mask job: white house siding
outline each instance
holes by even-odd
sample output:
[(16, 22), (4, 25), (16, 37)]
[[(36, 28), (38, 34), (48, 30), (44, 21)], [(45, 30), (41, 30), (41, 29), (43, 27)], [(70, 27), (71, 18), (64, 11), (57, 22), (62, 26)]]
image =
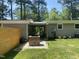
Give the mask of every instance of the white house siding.
[(72, 36), (73, 37), (75, 32), (76, 32), (74, 29), (74, 24), (72, 23), (73, 24), (69, 24), (65, 23), (67, 24), (63, 24), (63, 29), (59, 30), (57, 28), (57, 24), (48, 24), (48, 37), (52, 37), (52, 32), (55, 31), (56, 32), (56, 36)]
[(56, 35), (59, 36), (72, 36), (73, 38), (74, 34), (74, 24), (63, 24), (63, 29), (62, 30), (58, 30), (57, 28)]
[(52, 37), (52, 32), (57, 30), (57, 24), (48, 24), (48, 28), (47, 29), (48, 33), (48, 37)]
[(7, 27), (16, 28), (20, 28), (22, 31), (22, 35), (20, 35), (28, 39), (28, 24), (3, 24), (3, 27)]

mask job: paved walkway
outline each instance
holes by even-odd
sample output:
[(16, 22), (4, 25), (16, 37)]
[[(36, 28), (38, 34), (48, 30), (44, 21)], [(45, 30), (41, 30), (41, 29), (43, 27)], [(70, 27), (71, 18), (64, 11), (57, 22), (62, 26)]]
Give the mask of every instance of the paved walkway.
[(25, 43), (26, 44), (22, 44), (17, 48), (13, 50), (15, 51), (20, 51), (18, 50), (24, 51), (26, 49), (48, 49), (48, 45), (46, 41), (41, 41), (40, 44), (40, 46), (29, 46), (29, 42)]
[(23, 50), (28, 49), (47, 49), (48, 47), (48, 43), (47, 45), (46, 41), (41, 41), (40, 44), (40, 46), (29, 46), (29, 42), (28, 42), (23, 46)]

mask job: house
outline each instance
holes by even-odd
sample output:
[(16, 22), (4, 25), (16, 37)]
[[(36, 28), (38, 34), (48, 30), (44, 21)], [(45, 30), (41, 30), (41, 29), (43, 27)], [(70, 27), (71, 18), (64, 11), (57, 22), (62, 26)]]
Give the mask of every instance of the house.
[(48, 33), (48, 37), (53, 37), (53, 33), (51, 32), (55, 32), (56, 36), (56, 37), (61, 36), (61, 37), (65, 36), (70, 37), (76, 37), (76, 34), (78, 38), (79, 36), (79, 21), (77, 20), (67, 20), (61, 21), (63, 20), (60, 20), (56, 21), (47, 22), (48, 24), (48, 28), (47, 26), (48, 30), (47, 28)]
[[(2, 33), (6, 34), (5, 33), (6, 32), (7, 37), (8, 35), (7, 39), (5, 35), (3, 36), (5, 36), (3, 41), (1, 38), (0, 43), (1, 43), (0, 47), (1, 49), (0, 50), (0, 54), (4, 54), (5, 53), (17, 45), (18, 45), (20, 40), (18, 39), (21, 37), (25, 37), (27, 40), (28, 38), (32, 32), (34, 32), (33, 28), (39, 27), (42, 28), (42, 29), (45, 34), (44, 33), (45, 37), (45, 38), (49, 38), (60, 37), (58, 36), (62, 37), (66, 37), (64, 36), (69, 37), (73, 37), (71, 38), (75, 37), (79, 38), (79, 21), (77, 20), (73, 20), (69, 21), (71, 20), (67, 20), (61, 21), (63, 20), (51, 21), (37, 22), (36, 22), (24, 20), (20, 20), (14, 21), (16, 20), (11, 21), (3, 20), (5, 21), (0, 21), (0, 26), (2, 29), (6, 28), (5, 31), (4, 33), (4, 31), (4, 29)], [(6, 30), (9, 26), (10, 29), (8, 30)], [(16, 32), (16, 35), (12, 35), (12, 34), (15, 34)], [(4, 43), (5, 43), (5, 47), (4, 45), (3, 47)], [(6, 44), (5, 42), (9, 42), (7, 43)], [(11, 35), (13, 36), (9, 36), (11, 37), (8, 36)], [(16, 30), (17, 29), (19, 30)], [(11, 31), (12, 30), (14, 31)], [(21, 34), (18, 34), (19, 33)], [(41, 35), (40, 36), (41, 38)], [(16, 36), (18, 37), (15, 37)], [(5, 48), (6, 47), (6, 50)]]
[(40, 22), (36, 22), (30, 21), (23, 20), (19, 21), (0, 21), (1, 27), (13, 27), (11, 28), (15, 27), (13, 28), (18, 28), (22, 29), (22, 33), (21, 36), (27, 38), (27, 40), (30, 32), (29, 30), (33, 30), (31, 29), (33, 28), (29, 29), (30, 27), (39, 26), (44, 28), (44, 31), (46, 35), (46, 37), (51, 38), (53, 38), (54, 34), (55, 34), (56, 37), (60, 36), (64, 37), (62, 36), (69, 36), (74, 37), (76, 34), (79, 35), (79, 21), (77, 20), (71, 20), (73, 21), (67, 20), (63, 20), (65, 21), (60, 20), (54, 21)]

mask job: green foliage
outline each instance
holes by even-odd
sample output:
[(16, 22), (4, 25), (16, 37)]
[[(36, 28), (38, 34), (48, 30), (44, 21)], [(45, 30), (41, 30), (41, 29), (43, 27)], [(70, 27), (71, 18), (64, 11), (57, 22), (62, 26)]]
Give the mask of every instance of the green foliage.
[(43, 11), (41, 13), (41, 21), (43, 21), (49, 18), (49, 14), (47, 8), (43, 9)]
[(0, 20), (4, 20), (5, 19), (6, 21), (5, 17), (7, 13), (7, 5), (3, 4), (5, 3), (5, 0), (0, 0)]
[(59, 18), (58, 11), (55, 9), (57, 8), (53, 8), (50, 12), (49, 19), (52, 20), (59, 20), (59, 19), (58, 16)]
[(66, 6), (65, 8), (63, 8), (62, 12), (57, 11), (57, 10), (58, 9), (54, 8), (50, 11), (49, 18), (50, 21), (55, 20), (70, 20), (71, 19), (70, 14), (71, 16), (70, 8), (69, 10)]
[[(16, 17), (19, 18), (21, 17), (23, 19), (29, 19), (29, 18), (34, 20), (35, 21), (42, 21), (46, 19), (47, 17), (48, 19), (48, 12), (46, 6), (46, 2), (43, 0), (35, 0), (33, 1), (27, 0), (26, 4), (24, 1), (17, 0), (16, 4), (17, 3), (19, 6), (20, 4), (20, 8), (18, 7), (15, 11)], [(19, 9), (20, 9), (20, 10), (19, 11)], [(19, 12), (21, 13), (18, 13)]]
[(79, 7), (78, 9), (79, 4), (79, 0), (59, 0), (57, 1), (63, 5), (63, 6), (68, 8), (70, 10), (70, 14), (71, 20), (74, 19), (79, 19)]
[[(22, 8), (22, 17), (25, 18), (24, 20), (29, 19), (33, 18), (32, 17), (32, 12), (31, 8), (27, 5), (25, 9), (25, 13), (24, 10), (24, 8)], [(15, 10), (15, 14), (18, 20), (19, 19), (20, 19), (21, 16), (19, 15), (21, 15), (20, 10), (20, 8), (18, 6)], [(24, 16), (25, 16), (26, 17), (24, 17)]]
[(31, 0), (16, 0), (16, 4), (20, 6), (19, 10), (20, 8), (20, 18), (21, 20), (25, 20), (26, 18), (26, 7), (30, 5), (32, 5)]
[(11, 18), (12, 21), (13, 19), (13, 2), (15, 2), (15, 0), (9, 0), (7, 1), (10, 7), (10, 13), (9, 11)]
[(40, 32), (40, 27), (36, 27), (35, 30), (36, 28), (36, 34), (39, 34)]
[(64, 8), (60, 14), (61, 19), (64, 20), (70, 20), (70, 10), (68, 8)]
[(32, 11), (33, 9), (33, 14), (35, 14), (34, 21), (42, 21), (46, 19), (47, 18), (45, 18), (48, 11), (47, 10), (46, 5), (47, 5), (45, 1), (46, 0), (34, 0), (33, 2), (33, 6)]

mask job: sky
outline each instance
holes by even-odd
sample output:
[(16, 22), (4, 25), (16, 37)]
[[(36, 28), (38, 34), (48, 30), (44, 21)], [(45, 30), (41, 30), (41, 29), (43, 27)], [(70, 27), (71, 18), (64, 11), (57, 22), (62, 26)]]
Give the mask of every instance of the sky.
[(62, 5), (61, 4), (56, 1), (58, 0), (46, 0), (47, 4), (47, 7), (49, 11), (53, 8), (55, 8), (59, 11), (63, 10), (62, 9)]
[[(63, 10), (62, 9), (62, 5), (61, 4), (56, 1), (58, 0), (46, 0), (47, 4), (48, 11), (49, 11), (53, 8), (55, 8), (59, 11)], [(15, 10), (15, 5), (14, 8)]]

